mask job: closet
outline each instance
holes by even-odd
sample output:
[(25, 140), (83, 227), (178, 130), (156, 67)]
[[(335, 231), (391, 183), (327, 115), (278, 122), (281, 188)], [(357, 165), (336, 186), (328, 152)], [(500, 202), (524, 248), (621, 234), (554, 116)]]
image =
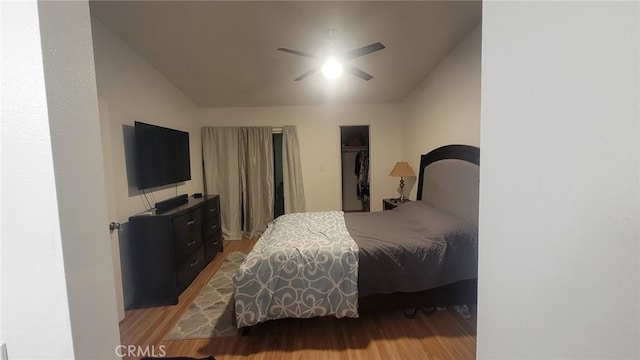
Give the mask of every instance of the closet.
[(346, 212), (366, 212), (370, 211), (370, 175), (369, 166), (370, 162), (369, 149), (369, 126), (340, 126), (341, 140), (342, 196), (342, 210)]

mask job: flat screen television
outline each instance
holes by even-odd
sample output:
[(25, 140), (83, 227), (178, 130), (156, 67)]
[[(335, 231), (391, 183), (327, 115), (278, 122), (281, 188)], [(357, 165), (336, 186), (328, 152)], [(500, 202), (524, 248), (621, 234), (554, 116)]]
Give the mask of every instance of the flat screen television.
[(139, 190), (191, 180), (190, 165), (189, 134), (190, 133), (135, 121), (135, 126), (137, 173), (137, 186)]

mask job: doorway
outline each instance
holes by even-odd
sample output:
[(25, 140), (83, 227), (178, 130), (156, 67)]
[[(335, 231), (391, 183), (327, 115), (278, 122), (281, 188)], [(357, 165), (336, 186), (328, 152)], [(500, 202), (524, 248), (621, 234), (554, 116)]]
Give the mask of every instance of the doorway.
[(369, 149), (369, 125), (364, 126), (340, 126), (341, 138), (342, 199), (342, 210), (345, 212), (370, 212), (370, 185), (369, 166), (370, 162)]

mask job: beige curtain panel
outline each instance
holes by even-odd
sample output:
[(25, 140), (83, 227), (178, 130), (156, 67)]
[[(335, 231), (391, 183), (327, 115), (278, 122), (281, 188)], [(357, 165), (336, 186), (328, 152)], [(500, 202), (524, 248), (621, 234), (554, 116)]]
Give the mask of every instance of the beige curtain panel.
[(274, 213), (274, 198), (275, 194), (274, 183), (273, 140), (271, 127), (250, 127), (240, 129), (240, 153), (239, 151), (244, 211), (244, 222), (243, 237), (249, 239), (262, 233), (273, 219)]
[(305, 212), (306, 208), (301, 163), (297, 130), (295, 126), (283, 126), (282, 131), (282, 143), (283, 147), (282, 151), (283, 173), (285, 213)]
[(205, 194), (220, 194), (220, 206), (223, 237), (227, 239), (242, 239), (242, 226), (241, 222), (242, 216), (242, 197), (240, 171), (241, 171), (239, 154), (240, 148), (240, 135), (241, 129), (237, 128), (223, 127), (215, 128), (210, 127), (202, 129), (202, 144), (205, 185)]

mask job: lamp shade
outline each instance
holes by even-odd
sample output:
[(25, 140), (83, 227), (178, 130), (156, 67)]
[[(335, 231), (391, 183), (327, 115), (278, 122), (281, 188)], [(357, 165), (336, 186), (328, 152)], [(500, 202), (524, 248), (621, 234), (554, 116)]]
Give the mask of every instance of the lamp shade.
[(392, 170), (389, 175), (389, 176), (398, 177), (403, 177), (416, 176), (413, 170), (407, 162), (397, 162)]

